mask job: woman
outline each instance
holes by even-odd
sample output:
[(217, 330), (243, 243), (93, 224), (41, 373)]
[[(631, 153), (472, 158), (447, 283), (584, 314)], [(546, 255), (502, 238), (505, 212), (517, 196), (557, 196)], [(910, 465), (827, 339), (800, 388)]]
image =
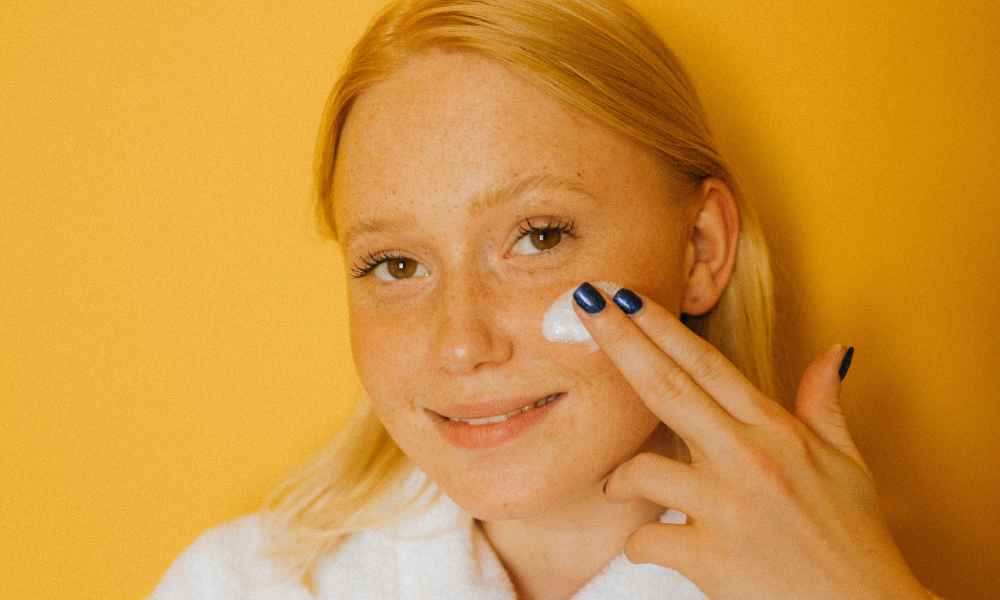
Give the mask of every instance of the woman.
[(726, 162), (716, 149), (696, 92), (676, 58), (639, 15), (618, 0), (416, 0), (388, 5), (355, 47), (329, 101), (317, 151), (318, 216), (349, 264), (348, 292), (352, 351), (365, 391), (355, 414), (328, 451), (272, 495), (267, 510), (211, 529), (180, 556), (154, 593), (153, 598), (930, 598), (909, 569), (880, 514), (872, 475), (849, 435), (837, 399), (854, 350), (837, 344), (819, 356), (804, 373), (791, 411), (781, 405), (771, 362), (772, 285), (764, 237)]

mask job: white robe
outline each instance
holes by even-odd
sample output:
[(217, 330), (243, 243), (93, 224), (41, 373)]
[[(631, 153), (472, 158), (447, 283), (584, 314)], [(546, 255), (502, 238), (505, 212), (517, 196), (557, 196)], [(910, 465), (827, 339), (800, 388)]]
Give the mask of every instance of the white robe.
[[(282, 580), (274, 563), (259, 554), (263, 539), (259, 513), (250, 514), (208, 529), (176, 558), (148, 600), (302, 600), (383, 599), (416, 600), (445, 599), (516, 600), (514, 588), (496, 553), (473, 519), (444, 492), (418, 519), (353, 533), (334, 552), (317, 563), (315, 596), (300, 583)], [(575, 600), (703, 600), (707, 597), (688, 579), (675, 570), (652, 564), (633, 564), (621, 552), (571, 597)], [(687, 522), (685, 513), (667, 508), (658, 522), (681, 524)], [(427, 477), (417, 466), (403, 489), (412, 490)], [(438, 490), (432, 483), (430, 493)]]

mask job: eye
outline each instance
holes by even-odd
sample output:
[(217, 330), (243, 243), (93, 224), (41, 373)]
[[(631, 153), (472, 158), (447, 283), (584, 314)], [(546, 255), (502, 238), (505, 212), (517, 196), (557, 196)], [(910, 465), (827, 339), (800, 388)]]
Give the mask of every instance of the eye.
[(377, 278), (384, 281), (392, 281), (428, 276), (425, 268), (412, 258), (388, 252), (372, 253), (364, 258), (361, 265), (357, 265), (352, 268), (352, 275), (356, 278), (364, 277), (373, 270)]
[[(358, 278), (364, 277), (374, 271), (377, 278), (383, 281), (396, 281), (428, 276), (427, 269), (417, 261), (392, 250), (388, 250), (369, 254), (351, 269), (353, 277)], [(525, 219), (526, 224), (520, 224), (519, 231), (521, 235), (514, 247), (515, 254), (541, 254), (554, 248), (561, 243), (563, 235), (577, 237), (575, 223), (571, 220), (555, 220), (540, 226), (533, 225), (530, 220)]]
[(563, 233), (576, 238), (576, 228), (573, 221), (560, 221), (542, 226), (536, 226), (531, 224), (530, 220), (526, 220), (528, 225), (522, 224), (519, 229), (521, 235), (513, 250), (523, 250), (515, 254), (539, 254), (555, 247), (561, 242)]

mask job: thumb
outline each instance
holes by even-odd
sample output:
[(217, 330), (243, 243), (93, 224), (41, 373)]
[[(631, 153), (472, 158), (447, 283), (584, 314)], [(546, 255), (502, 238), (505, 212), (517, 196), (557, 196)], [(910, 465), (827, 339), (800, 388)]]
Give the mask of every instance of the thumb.
[(855, 460), (871, 475), (870, 471), (857, 448), (850, 434), (840, 401), (842, 379), (850, 365), (854, 351), (853, 346), (846, 348), (840, 344), (836, 344), (807, 366), (799, 385), (795, 401), (794, 413), (802, 421), (819, 437)]

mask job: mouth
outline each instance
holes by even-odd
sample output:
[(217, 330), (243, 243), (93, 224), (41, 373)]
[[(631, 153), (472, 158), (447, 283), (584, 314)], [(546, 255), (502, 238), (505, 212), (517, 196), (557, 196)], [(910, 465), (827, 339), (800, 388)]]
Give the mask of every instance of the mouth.
[(561, 399), (568, 393), (558, 392), (546, 396), (512, 411), (488, 417), (461, 419), (442, 415), (431, 410), (425, 409), (429, 416), (434, 422), (434, 427), (444, 440), (461, 449), (472, 451), (483, 451), (496, 448), (512, 442), (527, 432), (541, 425), (549, 415), (560, 411)]
[(522, 405), (512, 410), (484, 416), (463, 418), (445, 415), (427, 408), (423, 409), (434, 422), (441, 422), (450, 421), (458, 423), (463, 423), (474, 426), (486, 426), (511, 420), (553, 403), (565, 396), (566, 392), (555, 392), (534, 400), (526, 402)]

